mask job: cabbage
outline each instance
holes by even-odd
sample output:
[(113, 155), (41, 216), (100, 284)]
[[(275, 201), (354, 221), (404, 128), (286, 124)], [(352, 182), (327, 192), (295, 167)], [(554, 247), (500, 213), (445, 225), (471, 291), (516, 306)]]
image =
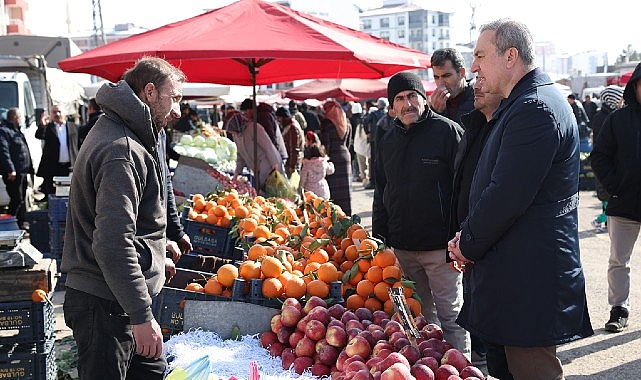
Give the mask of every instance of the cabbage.
[(206, 138), (201, 135), (199, 135), (193, 138), (193, 145), (199, 147), (205, 147), (206, 145)]
[(203, 150), (204, 155), (205, 159), (204, 160), (210, 164), (215, 164), (218, 160), (218, 156), (213, 148), (208, 147)]
[(186, 147), (185, 147), (181, 145), (175, 145), (174, 147), (174, 151), (180, 155), (187, 155), (187, 151)]
[(186, 135), (181, 136), (179, 143), (182, 145), (190, 145), (193, 143), (193, 139), (191, 135), (186, 134)]
[(218, 138), (216, 137), (211, 136), (206, 138), (206, 145), (207, 147), (216, 148), (218, 145)]

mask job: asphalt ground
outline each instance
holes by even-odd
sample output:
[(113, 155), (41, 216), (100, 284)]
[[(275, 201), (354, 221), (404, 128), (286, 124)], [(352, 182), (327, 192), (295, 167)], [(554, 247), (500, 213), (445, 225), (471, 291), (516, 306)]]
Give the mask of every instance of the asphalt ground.
[[(601, 204), (595, 196), (593, 191), (582, 191), (580, 195), (579, 210), (579, 230), (581, 254), (586, 280), (586, 289), (590, 317), (595, 334), (593, 336), (558, 347), (558, 356), (562, 362), (566, 380), (588, 379), (593, 380), (629, 380), (641, 378), (641, 318), (637, 317), (634, 308), (641, 303), (641, 265), (639, 257), (641, 253), (641, 243), (637, 242), (632, 255), (631, 272), (632, 279), (631, 288), (631, 304), (633, 309), (629, 321), (629, 326), (620, 333), (609, 333), (604, 330), (604, 326), (608, 319), (610, 307), (607, 302), (607, 268), (609, 253), (609, 237), (607, 233), (597, 233), (590, 223), (600, 212)], [(353, 182), (352, 203), (352, 211), (361, 217), (361, 222), (367, 230), (371, 230), (371, 214), (373, 195), (373, 190), (366, 190), (360, 182)], [(57, 340), (61, 340), (71, 333), (64, 323), (61, 304), (64, 299), (64, 291), (58, 291), (54, 298), (56, 317)], [(65, 351), (65, 344), (55, 347), (60, 351)]]

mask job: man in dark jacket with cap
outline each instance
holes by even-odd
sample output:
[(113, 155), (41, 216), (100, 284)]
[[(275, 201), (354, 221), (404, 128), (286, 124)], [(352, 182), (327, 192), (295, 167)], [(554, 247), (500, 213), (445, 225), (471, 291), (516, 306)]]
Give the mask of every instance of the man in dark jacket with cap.
[(625, 104), (623, 108), (613, 111), (603, 124), (600, 132), (596, 138), (595, 145), (591, 155), (592, 167), (598, 179), (610, 195), (606, 210), (608, 229), (611, 243), (608, 267), (608, 301), (611, 306), (610, 317), (604, 328), (611, 332), (620, 332), (627, 326), (630, 308), (629, 290), (630, 286), (630, 258), (641, 227), (641, 158), (639, 150), (641, 144), (641, 64), (637, 65), (624, 90), (623, 97)]
[[(578, 209), (579, 139), (576, 121), (568, 104), (548, 76), (535, 66), (534, 43), (528, 28), (524, 24), (508, 19), (501, 19), (482, 26), (474, 52), (474, 59), (471, 68), (481, 83), (482, 91), (500, 95), (504, 98), (490, 121), (493, 125), (481, 152), (470, 187), (469, 199), (469, 213), (449, 245), (451, 258), (464, 263), (474, 262), (468, 281), (470, 298), (466, 300), (457, 320), (460, 325), (483, 340), (488, 345), (487, 368), (496, 365), (498, 356), (506, 358), (508, 371), (514, 379), (563, 379), (563, 369), (556, 355), (558, 345), (592, 335), (585, 291), (585, 281), (580, 259), (578, 228)], [(500, 349), (504, 355), (490, 356)]]
[(388, 99), (396, 117), (392, 127), (380, 138), (375, 161), (376, 180), (374, 195), (372, 222), (373, 235), (381, 238), (393, 248), (405, 275), (416, 283), (416, 290), (423, 303), (423, 313), (431, 323), (439, 323), (444, 331), (445, 339), (469, 358), (470, 350), (469, 334), (455, 322), (463, 301), (461, 274), (450, 267), (446, 260), (446, 246), (448, 238), (447, 222), (451, 205), (454, 160), (462, 133), (460, 126), (455, 122), (433, 112), (427, 105), (427, 98), (420, 78), (411, 72), (401, 72), (391, 77), (388, 83)]

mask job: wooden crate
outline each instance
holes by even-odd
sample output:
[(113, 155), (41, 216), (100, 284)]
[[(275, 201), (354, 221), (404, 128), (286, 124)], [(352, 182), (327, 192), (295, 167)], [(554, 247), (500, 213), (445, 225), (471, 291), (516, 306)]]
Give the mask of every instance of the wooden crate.
[(0, 302), (27, 301), (31, 301), (31, 295), (34, 290), (39, 288), (44, 290), (48, 293), (55, 289), (58, 272), (56, 260), (48, 258), (42, 259), (37, 264), (32, 267), (22, 268), (4, 268), (0, 269)]

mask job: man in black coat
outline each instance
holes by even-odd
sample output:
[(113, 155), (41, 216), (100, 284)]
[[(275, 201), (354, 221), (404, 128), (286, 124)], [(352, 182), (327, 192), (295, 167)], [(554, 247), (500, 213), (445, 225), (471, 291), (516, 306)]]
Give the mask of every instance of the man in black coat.
[(7, 192), (10, 198), (9, 209), (9, 213), (15, 216), (19, 226), (22, 228), (24, 224), (26, 211), (26, 206), (25, 199), (29, 176), (34, 173), (30, 151), (25, 137), (20, 128), (21, 113), (18, 108), (10, 108), (7, 113), (7, 120), (0, 125), (0, 172), (6, 187)]
[(51, 110), (53, 120), (49, 122), (48, 117), (45, 113), (42, 122), (35, 134), (35, 137), (44, 141), (41, 160), (36, 175), (43, 178), (42, 192), (46, 194), (55, 194), (55, 188), (53, 182), (53, 176), (69, 176), (73, 167), (78, 151), (79, 141), (79, 126), (75, 123), (66, 120), (63, 111), (58, 105), (54, 105)]
[(84, 125), (79, 128), (79, 148), (82, 144), (82, 143), (87, 136), (92, 127), (93, 127), (98, 119), (103, 113), (100, 107), (96, 102), (95, 98), (91, 98), (88, 103), (87, 109), (88, 115), (88, 121)]
[(474, 92), (471, 84), (467, 82), (466, 77), (465, 61), (461, 53), (457, 50), (453, 48), (442, 48), (433, 52), (431, 59), (431, 63), (435, 82), (437, 87), (430, 96), (430, 106), (433, 110), (442, 115), (461, 124), (461, 117), (474, 109)]

